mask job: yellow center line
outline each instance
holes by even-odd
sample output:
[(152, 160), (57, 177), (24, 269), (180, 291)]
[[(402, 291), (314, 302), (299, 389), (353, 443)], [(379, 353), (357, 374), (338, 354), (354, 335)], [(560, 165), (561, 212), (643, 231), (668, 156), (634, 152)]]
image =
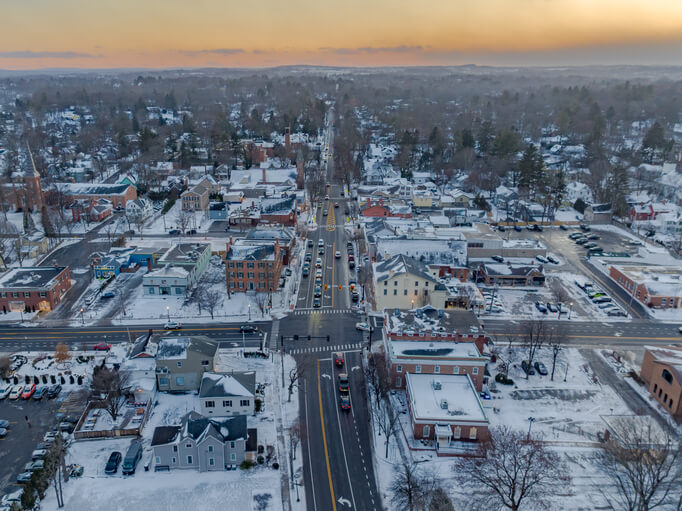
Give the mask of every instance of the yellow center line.
[(333, 507), (333, 511), (336, 511), (336, 504), (331, 473), (326, 437), (325, 426), (324, 428), (323, 410), (321, 392), (321, 384), (320, 369), (319, 358), (317, 361), (317, 370), (318, 392), (319, 403), (321, 424), (325, 457), (327, 471), (330, 491), (332, 505)]
[(331, 284), (332, 288), (331, 297), (331, 303), (333, 309), (334, 307), (334, 299), (335, 293), (333, 287), (334, 289), (335, 282), (334, 278), (335, 262), (335, 242), (333, 242), (332, 255), (333, 253), (332, 266), (332, 275)]

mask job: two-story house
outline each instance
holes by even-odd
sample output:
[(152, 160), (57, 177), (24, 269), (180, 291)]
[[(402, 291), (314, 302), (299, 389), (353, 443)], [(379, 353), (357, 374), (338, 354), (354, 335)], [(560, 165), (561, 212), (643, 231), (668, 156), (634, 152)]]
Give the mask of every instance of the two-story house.
[(217, 348), (217, 344), (207, 337), (203, 336), (192, 336), (190, 337), (167, 337), (159, 340), (156, 355), (156, 377), (158, 390), (170, 392), (194, 392), (199, 390), (204, 372), (214, 371)]
[(197, 469), (201, 472), (225, 470), (229, 465), (237, 465), (246, 460), (253, 461), (257, 447), (257, 429), (247, 429), (247, 420), (245, 415), (219, 418), (207, 418), (195, 412), (190, 412), (183, 417), (181, 426), (160, 426), (155, 428), (151, 444), (155, 471), (178, 469)]
[(246, 415), (254, 413), (255, 390), (255, 372), (247, 372), (228, 374), (207, 373), (203, 373), (199, 392), (200, 408), (203, 415), (220, 417), (225, 416)]
[(133, 223), (143, 222), (153, 215), (153, 208), (150, 200), (143, 198), (138, 198), (127, 202), (125, 208), (125, 212), (128, 222)]
[(408, 309), (418, 307), (429, 303), (429, 294), (435, 290), (438, 282), (431, 274), (427, 266), (423, 263), (413, 258), (400, 254), (374, 265), (374, 286), (376, 309), (381, 310), (388, 308)]

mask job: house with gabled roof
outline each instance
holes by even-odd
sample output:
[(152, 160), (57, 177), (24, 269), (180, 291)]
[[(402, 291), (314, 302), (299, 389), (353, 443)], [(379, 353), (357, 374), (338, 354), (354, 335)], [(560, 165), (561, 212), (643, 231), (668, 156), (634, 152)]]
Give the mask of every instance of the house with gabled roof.
[(218, 417), (240, 415), (249, 415), (254, 413), (255, 395), (255, 372), (240, 372), (229, 374), (203, 373), (199, 392), (199, 396), (201, 412), (205, 415)]
[(192, 411), (183, 417), (180, 425), (162, 426), (155, 428), (151, 444), (153, 455), (154, 470), (197, 469), (201, 472), (225, 470), (230, 466), (238, 465), (246, 460), (253, 461), (257, 448), (257, 429), (247, 429), (247, 418), (243, 415), (231, 417), (209, 418)]
[(430, 293), (437, 290), (439, 283), (431, 274), (428, 267), (420, 261), (411, 257), (400, 254), (375, 264), (373, 274), (376, 309), (381, 310), (388, 308), (408, 309), (421, 306), (430, 302)]
[(199, 390), (203, 373), (214, 371), (217, 351), (217, 344), (205, 336), (187, 336), (185, 337), (167, 337), (159, 340), (156, 355), (156, 377), (158, 390), (170, 392), (194, 392)]

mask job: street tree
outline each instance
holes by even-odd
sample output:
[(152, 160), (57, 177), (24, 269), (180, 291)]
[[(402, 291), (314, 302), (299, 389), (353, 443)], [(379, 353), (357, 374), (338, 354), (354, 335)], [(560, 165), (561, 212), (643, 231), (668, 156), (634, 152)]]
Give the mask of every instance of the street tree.
[[(520, 328), (521, 336), (521, 340), (527, 351), (527, 361), (529, 366), (532, 367), (535, 356), (538, 350), (546, 344), (548, 336), (551, 335), (551, 331), (546, 322), (542, 320), (528, 320), (523, 323)], [(526, 379), (528, 379), (530, 370), (526, 374)]]
[(93, 370), (93, 375), (91, 383), (91, 391), (94, 397), (99, 400), (103, 408), (111, 417), (112, 421), (116, 421), (125, 404), (125, 394), (129, 387), (129, 373), (112, 368), (107, 367), (104, 360), (101, 365), (96, 365)]
[(438, 481), (433, 472), (413, 462), (414, 461), (404, 459), (397, 468), (396, 473), (390, 487), (393, 494), (391, 501), (396, 511), (414, 511), (426, 509), (429, 504), (434, 490), (439, 486)]
[(399, 418), (399, 414), (398, 414), (390, 401), (390, 398), (387, 396), (382, 399), (374, 403), (371, 409), (375, 424), (377, 425), (380, 433), (384, 435), (385, 447), (385, 458), (388, 458), (389, 446), (391, 438), (396, 434), (396, 428)]
[(552, 358), (551, 381), (553, 381), (555, 372), (556, 364), (559, 356), (564, 349), (566, 344), (566, 335), (562, 332), (556, 332), (552, 330), (550, 335), (547, 341), (547, 347), (550, 349)]
[(66, 447), (64, 440), (61, 434), (57, 434), (45, 457), (44, 470), (46, 476), (55, 490), (57, 505), (60, 509), (64, 507), (64, 502), (62, 490), (62, 484), (65, 479), (66, 473), (65, 461)]
[(213, 320), (215, 312), (222, 303), (223, 294), (220, 290), (204, 283), (198, 287), (198, 300), (200, 305), (208, 311), (211, 316)]
[(612, 484), (608, 485), (600, 485), (600, 490), (612, 506), (629, 511), (647, 511), (655, 509), (682, 509), (682, 452), (678, 440), (672, 436), (670, 432), (662, 428), (649, 416), (633, 416), (631, 420), (612, 425), (609, 430), (609, 436), (604, 443), (598, 459), (599, 467)]
[(454, 465), (455, 477), (461, 486), (464, 493), (475, 495), (480, 509), (495, 509), (504, 508), (514, 511), (525, 509), (527, 503), (539, 508), (547, 508), (546, 500), (558, 486), (565, 485), (570, 482), (567, 470), (557, 454), (549, 450), (534, 436), (504, 426), (489, 429), (490, 438), (480, 444), (477, 456), (459, 458)]
[(72, 358), (68, 346), (64, 343), (61, 342), (56, 345), (54, 357), (57, 364), (62, 364), (68, 361)]

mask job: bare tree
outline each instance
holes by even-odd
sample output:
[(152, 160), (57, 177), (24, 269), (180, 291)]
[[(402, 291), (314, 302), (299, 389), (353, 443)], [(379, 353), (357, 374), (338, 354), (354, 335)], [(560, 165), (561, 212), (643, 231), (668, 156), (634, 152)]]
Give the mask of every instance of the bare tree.
[(103, 361), (101, 365), (94, 366), (91, 384), (91, 390), (94, 395), (99, 398), (100, 402), (111, 417), (115, 423), (125, 403), (125, 393), (128, 389), (129, 373), (112, 368), (107, 367)]
[(374, 353), (370, 356), (365, 371), (366, 379), (370, 385), (371, 390), (373, 393), (375, 402), (379, 402), (387, 396), (390, 389), (390, 384), (388, 370), (386, 366), (386, 360), (383, 355)]
[(302, 434), (302, 429), (303, 427), (301, 422), (298, 418), (294, 423), (289, 430), (290, 444), (293, 459), (296, 460), (296, 450), (301, 438)]
[(427, 508), (433, 492), (439, 486), (435, 475), (430, 471), (417, 464), (410, 460), (403, 460), (399, 466), (390, 487), (393, 494), (391, 502), (396, 510), (401, 511), (406, 510), (413, 511)]
[(177, 217), (178, 227), (181, 232), (181, 235), (184, 235), (193, 218), (193, 213), (183, 209)]
[(206, 284), (198, 285), (198, 300), (200, 307), (203, 306), (210, 314), (212, 319), (214, 318), (214, 314), (216, 310), (222, 303), (223, 296), (221, 291)]
[(288, 402), (290, 402), (294, 391), (299, 385), (307, 370), (310, 364), (310, 358), (304, 356), (298, 359), (295, 367), (290, 370), (288, 374)]
[(55, 350), (54, 358), (57, 363), (61, 364), (71, 359), (72, 358), (67, 345), (61, 342), (56, 345)]
[(66, 472), (65, 467), (65, 460), (66, 448), (62, 434), (57, 434), (54, 441), (49, 448), (45, 458), (44, 469), (48, 478), (51, 482), (55, 490), (58, 508), (64, 507), (64, 501), (62, 491), (62, 483), (65, 479)]
[(390, 440), (396, 433), (395, 427), (399, 419), (399, 415), (394, 408), (388, 397), (387, 396), (374, 404), (372, 408), (372, 412), (375, 422), (379, 429), (380, 433), (384, 433), (385, 443), (385, 458), (388, 458), (388, 455)]
[[(527, 360), (529, 367), (532, 367), (534, 358), (538, 349), (539, 349), (546, 343), (549, 329), (546, 323), (542, 320), (530, 320), (524, 322), (521, 326), (520, 332), (521, 330), (522, 341), (527, 350)], [(530, 370), (526, 374), (526, 379), (528, 379)]]
[(263, 293), (257, 293), (255, 297), (255, 302), (263, 317), (268, 305), (268, 298), (267, 294)]
[(490, 438), (480, 445), (479, 456), (458, 459), (453, 468), (464, 492), (474, 492), (481, 509), (498, 509), (502, 507), (515, 511), (521, 510), (524, 503), (530, 501), (539, 508), (546, 508), (545, 500), (555, 489), (559, 485), (568, 484), (570, 480), (566, 468), (556, 453), (547, 450), (536, 437), (529, 437), (523, 432), (505, 426), (490, 429)]
[(4, 357), (0, 357), (0, 378), (8, 378), (10, 374), (11, 361), (9, 357), (7, 356), (2, 356)]
[(558, 358), (560, 354), (563, 350), (565, 346), (566, 336), (562, 333), (556, 333), (552, 330), (549, 337), (547, 341), (547, 347), (551, 350), (552, 358), (551, 380), (553, 381), (555, 372), (556, 364)]
[(629, 420), (614, 424), (609, 429), (609, 437), (604, 443), (599, 458), (600, 469), (611, 481), (612, 485), (600, 485), (600, 490), (611, 504), (628, 511), (645, 511), (670, 506), (674, 509), (682, 509), (682, 452), (679, 442), (668, 432), (662, 429), (648, 416), (632, 416)]

